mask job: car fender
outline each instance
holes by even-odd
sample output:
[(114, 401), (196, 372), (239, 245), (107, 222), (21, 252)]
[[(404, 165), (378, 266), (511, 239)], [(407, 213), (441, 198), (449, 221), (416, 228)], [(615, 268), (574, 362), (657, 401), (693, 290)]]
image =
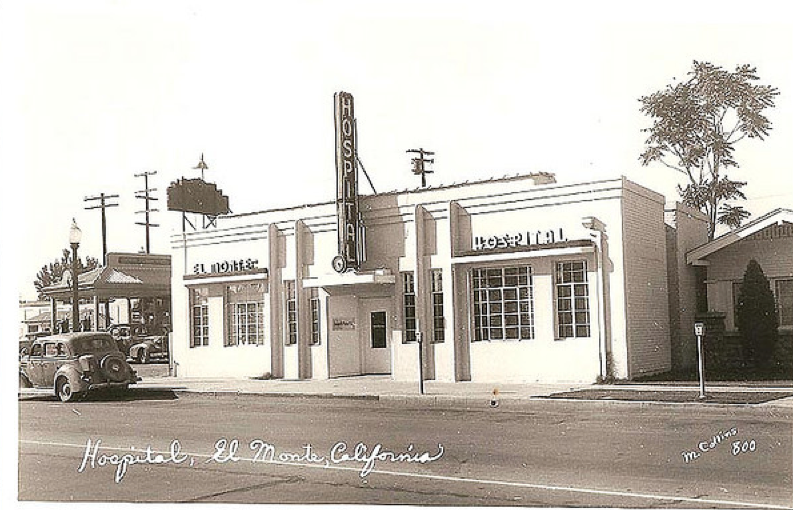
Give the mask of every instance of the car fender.
[(129, 350), (129, 356), (133, 359), (137, 357), (139, 351), (146, 348), (146, 344), (143, 342), (139, 343), (137, 343), (131, 346)]
[(66, 376), (70, 378), (72, 385), (72, 391), (77, 392), (83, 392), (89, 389), (88, 383), (82, 379), (79, 371), (72, 365), (64, 365), (56, 371), (55, 375), (52, 382), (53, 383), (52, 387), (55, 388), (57, 384), (55, 384), (59, 377)]
[(23, 388), (33, 388), (34, 386), (29, 378), (25, 372), (20, 368), (19, 377), (20, 387)]

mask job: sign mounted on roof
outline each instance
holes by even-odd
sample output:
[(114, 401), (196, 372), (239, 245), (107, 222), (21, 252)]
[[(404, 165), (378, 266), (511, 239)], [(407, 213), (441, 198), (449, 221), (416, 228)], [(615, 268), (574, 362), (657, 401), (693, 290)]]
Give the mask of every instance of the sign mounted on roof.
[(334, 95), (335, 123), (336, 141), (337, 209), (338, 255), (334, 258), (332, 263), (334, 270), (341, 273), (359, 268), (362, 250), (361, 246), (358, 201), (357, 169), (356, 158), (356, 139), (353, 97), (349, 92), (339, 92)]
[(229, 213), (229, 197), (222, 194), (222, 190), (217, 189), (216, 184), (207, 182), (200, 178), (192, 179), (183, 178), (171, 183), (167, 190), (167, 209), (171, 210), (201, 214), (209, 216), (216, 216)]

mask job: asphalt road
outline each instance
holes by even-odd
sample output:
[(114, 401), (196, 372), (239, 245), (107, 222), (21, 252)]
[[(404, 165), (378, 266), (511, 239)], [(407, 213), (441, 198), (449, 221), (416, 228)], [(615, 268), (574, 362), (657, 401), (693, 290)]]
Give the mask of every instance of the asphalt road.
[[(538, 402), (536, 410), (518, 413), (497, 408), (472, 411), (398, 408), (377, 401), (188, 395), (177, 399), (168, 393), (143, 393), (144, 397), (120, 400), (108, 397), (64, 405), (48, 397), (20, 399), (19, 500), (24, 500), (267, 503), (332, 503), (474, 505), (721, 508), (726, 507), (793, 507), (793, 414), (777, 410), (737, 408), (608, 406), (566, 402)], [(405, 453), (401, 461), (376, 460), (372, 471), (364, 476), (365, 462), (349, 458), (358, 442), (366, 445), (369, 453), (380, 443), (382, 450)], [(112, 464), (113, 456), (133, 453), (143, 459), (147, 446), (162, 454), (164, 462), (131, 464), (124, 473)], [(239, 442), (238, 452), (229, 459), (229, 447), (236, 438)], [(735, 456), (733, 441), (748, 445)], [(699, 451), (699, 457), (686, 459), (682, 452)], [(216, 441), (227, 441), (217, 454)], [(177, 440), (179, 452), (168, 453)], [(723, 440), (709, 447), (715, 435)], [(86, 449), (88, 440), (99, 449)]]

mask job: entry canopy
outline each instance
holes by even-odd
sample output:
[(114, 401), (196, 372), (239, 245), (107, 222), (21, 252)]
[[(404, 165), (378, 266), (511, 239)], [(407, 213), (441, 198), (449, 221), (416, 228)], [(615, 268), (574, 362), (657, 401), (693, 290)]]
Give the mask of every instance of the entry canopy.
[[(93, 270), (80, 274), (78, 278), (78, 290), (80, 298), (98, 298), (102, 300), (118, 298), (170, 297), (171, 261), (170, 255), (130, 253), (108, 253), (106, 266), (100, 266)], [(71, 281), (63, 280), (41, 290), (45, 296), (59, 300), (67, 300), (71, 298)]]
[(332, 293), (338, 293), (359, 292), (363, 293), (372, 292), (377, 293), (378, 288), (382, 289), (385, 286), (394, 284), (396, 280), (395, 276), (387, 269), (374, 270), (376, 271), (355, 273), (333, 274), (322, 275), (315, 278), (307, 278), (303, 280), (303, 288), (323, 288)]

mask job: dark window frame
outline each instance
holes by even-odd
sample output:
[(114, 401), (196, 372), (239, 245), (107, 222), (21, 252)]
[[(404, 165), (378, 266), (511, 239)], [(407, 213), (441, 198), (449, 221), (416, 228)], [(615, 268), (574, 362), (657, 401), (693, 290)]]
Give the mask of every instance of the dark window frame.
[(495, 266), (472, 268), (469, 273), (471, 294), (471, 342), (492, 341), (530, 341), (536, 338), (533, 274), (533, 266), (526, 264), (505, 266)]
[(412, 343), (417, 341), (417, 327), (415, 280), (415, 276), (413, 272), (402, 272), (402, 293), (403, 331), (404, 335), (402, 339), (403, 343)]
[(554, 265), (554, 286), (556, 317), (556, 339), (561, 340), (572, 338), (590, 338), (592, 333), (592, 318), (589, 294), (588, 267), (586, 259), (556, 261)]

